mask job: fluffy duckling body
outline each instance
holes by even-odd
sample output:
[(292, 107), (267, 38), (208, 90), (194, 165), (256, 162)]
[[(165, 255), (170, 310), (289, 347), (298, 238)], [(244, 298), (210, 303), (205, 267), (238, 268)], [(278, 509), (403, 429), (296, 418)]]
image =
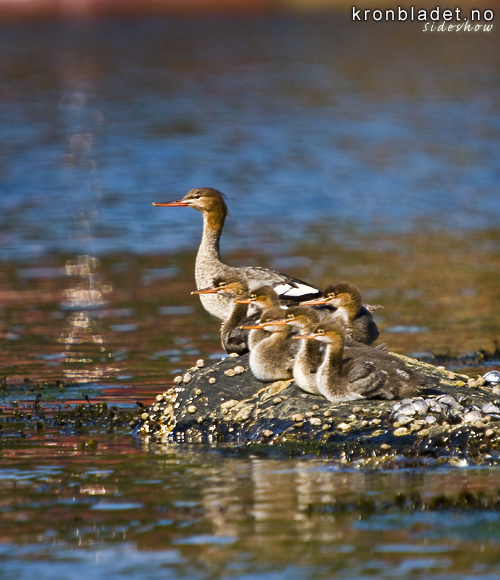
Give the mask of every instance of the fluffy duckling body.
[[(317, 381), (317, 371), (321, 363), (322, 355), (324, 347), (319, 341), (313, 340), (301, 340), (299, 343), (299, 348), (294, 360), (293, 371), (293, 377), (296, 384), (304, 391), (313, 394), (318, 394)], [(311, 307), (305, 306), (295, 306), (287, 310), (284, 320), (296, 333), (291, 337), (294, 339), (300, 339), (302, 335), (307, 335), (311, 333), (320, 321), (320, 316), (318, 312)]]
[(249, 365), (252, 372), (257, 379), (265, 382), (290, 379), (293, 377), (293, 366), (297, 349), (296, 342), (291, 340), (292, 331), (289, 325), (281, 323), (285, 311), (277, 306), (263, 313), (258, 324), (245, 326), (251, 329), (249, 337)]
[(337, 402), (367, 398), (398, 399), (416, 396), (421, 390), (436, 385), (436, 380), (422, 375), (407, 366), (399, 359), (383, 350), (364, 345), (344, 346), (344, 330), (338, 320), (320, 322), (311, 335), (305, 338), (312, 338), (325, 344), (325, 352), (321, 363), (317, 371), (317, 391), (332, 402)]
[[(329, 305), (337, 308), (330, 316), (331, 319), (336, 319), (342, 322), (345, 326), (345, 338), (346, 344), (354, 344), (358, 343), (370, 345), (379, 337), (379, 331), (377, 326), (369, 309), (362, 305), (362, 298), (359, 289), (355, 286), (347, 282), (342, 282), (328, 286), (325, 290), (322, 298), (318, 298), (303, 302), (300, 304), (317, 305)], [(371, 307), (376, 310), (379, 307)]]
[[(227, 214), (227, 206), (222, 193), (212, 188), (197, 188), (190, 191), (180, 200), (163, 203), (154, 203), (155, 206), (180, 207), (192, 207), (203, 213), (203, 233), (196, 260), (195, 269), (195, 276), (197, 288), (201, 289), (211, 287), (216, 277), (237, 274), (242, 278), (250, 291), (262, 285), (270, 285), (280, 297), (297, 302), (322, 295), (322, 291), (317, 287), (282, 273), (275, 270), (257, 267), (247, 267), (233, 268), (223, 263), (220, 258), (220, 239)], [(200, 298), (204, 307), (209, 313), (222, 320), (226, 320), (230, 315), (232, 307), (231, 300), (222, 294), (200, 294)]]

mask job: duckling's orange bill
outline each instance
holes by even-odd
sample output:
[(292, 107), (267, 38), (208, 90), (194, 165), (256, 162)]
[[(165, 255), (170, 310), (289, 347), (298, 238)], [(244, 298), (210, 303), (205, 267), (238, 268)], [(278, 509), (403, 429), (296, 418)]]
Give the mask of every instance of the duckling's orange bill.
[(318, 336), (313, 334), (311, 335), (292, 335), (291, 339), (298, 339), (296, 340), (303, 339), (316, 339), (316, 336)]
[(327, 301), (323, 298), (315, 298), (317, 299), (313, 299), (306, 301), (304, 301), (300, 302), (300, 305), (326, 305), (327, 303)]
[(248, 299), (237, 299), (233, 300), (234, 303), (243, 304), (248, 304), (252, 303), (252, 301), (249, 297)]
[(164, 202), (165, 203), (159, 202), (153, 202), (152, 204), (153, 206), (170, 207), (189, 207), (189, 203), (186, 202), (182, 200), (176, 200), (178, 201)]
[(206, 288), (197, 290), (191, 292), (192, 295), (207, 294), (217, 293), (218, 291), (218, 289), (214, 287), (210, 287)]

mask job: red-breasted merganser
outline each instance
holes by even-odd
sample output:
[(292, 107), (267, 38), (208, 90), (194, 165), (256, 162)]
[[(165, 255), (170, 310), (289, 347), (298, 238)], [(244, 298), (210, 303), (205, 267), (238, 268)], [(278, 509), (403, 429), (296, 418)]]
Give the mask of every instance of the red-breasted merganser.
[(317, 391), (332, 402), (369, 398), (396, 399), (414, 396), (424, 388), (435, 386), (437, 379), (423, 376), (407, 366), (399, 359), (381, 349), (370, 347), (366, 345), (344, 346), (344, 327), (338, 320), (321, 321), (311, 334), (302, 336), (303, 340), (314, 339), (326, 345), (322, 362), (317, 371)]
[[(304, 340), (299, 343), (299, 349), (295, 358), (293, 369), (293, 375), (295, 383), (303, 390), (312, 394), (318, 394), (316, 375), (318, 368), (321, 363), (324, 347), (319, 341), (313, 340)], [(320, 314), (313, 308), (306, 306), (295, 306), (288, 309), (283, 321), (292, 327), (297, 333), (292, 336), (293, 339), (300, 339), (302, 335), (307, 335), (311, 333), (320, 321)]]
[(240, 328), (242, 324), (253, 324), (259, 319), (258, 314), (248, 317), (248, 307), (246, 303), (239, 303), (236, 299), (247, 295), (248, 291), (246, 285), (240, 277), (233, 274), (223, 276), (219, 276), (215, 278), (213, 286), (208, 288), (194, 291), (190, 294), (221, 294), (228, 297), (232, 302), (232, 309), (228, 318), (224, 320), (221, 326), (221, 342), (227, 353), (236, 353), (240, 355), (248, 352), (248, 338), (249, 330)]
[[(298, 302), (320, 296), (323, 292), (317, 287), (274, 270), (257, 267), (247, 267), (233, 268), (223, 263), (220, 259), (219, 243), (223, 227), (227, 214), (227, 207), (222, 193), (217, 190), (209, 188), (197, 188), (190, 191), (180, 200), (163, 203), (153, 203), (154, 206), (179, 207), (192, 207), (203, 213), (203, 233), (195, 264), (195, 276), (197, 288), (204, 288), (212, 286), (215, 277), (234, 273), (243, 278), (250, 291), (261, 285), (271, 285), (280, 297)], [(206, 294), (200, 296), (204, 308), (210, 313), (220, 319), (224, 320), (228, 318), (232, 307), (230, 299), (221, 294)]]
[(265, 382), (290, 379), (293, 377), (293, 366), (297, 348), (296, 343), (291, 340), (291, 327), (281, 323), (285, 310), (274, 307), (263, 313), (258, 324), (244, 326), (243, 328), (251, 329), (249, 336), (249, 365), (252, 372), (257, 379)]
[(286, 308), (286, 306), (280, 299), (280, 298), (274, 289), (271, 286), (265, 285), (259, 287), (248, 293), (246, 297), (240, 297), (235, 300), (236, 303), (243, 304), (252, 305), (260, 312), (264, 312), (272, 308)]
[(370, 309), (376, 310), (380, 307), (367, 307), (362, 305), (362, 298), (359, 289), (354, 285), (347, 282), (342, 282), (328, 286), (325, 290), (323, 297), (301, 302), (302, 305), (329, 305), (338, 309), (330, 315), (330, 319), (339, 319), (345, 324), (345, 336), (346, 344), (360, 343), (370, 345), (379, 337), (379, 331), (371, 313)]

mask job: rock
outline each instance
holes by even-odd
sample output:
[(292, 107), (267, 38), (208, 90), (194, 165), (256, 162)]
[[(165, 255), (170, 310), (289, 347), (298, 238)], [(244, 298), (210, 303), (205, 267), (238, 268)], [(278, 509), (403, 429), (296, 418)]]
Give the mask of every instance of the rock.
[(395, 456), (431, 458), (450, 457), (480, 462), (480, 458), (488, 453), (491, 458), (500, 457), (500, 453), (490, 453), (500, 447), (500, 434), (495, 430), (484, 428), (486, 422), (500, 412), (493, 389), (487, 386), (471, 389), (462, 374), (450, 379), (448, 371), (405, 357), (400, 357), (410, 366), (425, 374), (439, 378), (439, 387), (403, 401), (359, 400), (334, 404), (321, 396), (305, 393), (291, 380), (264, 383), (255, 379), (248, 366), (248, 355), (241, 355), (236, 366), (233, 356), (189, 371), (167, 389), (163, 386), (152, 407), (142, 414), (136, 432), (152, 443), (182, 442), (268, 445), (303, 448), (309, 444), (334, 456), (376, 458), (386, 450), (392, 462)]

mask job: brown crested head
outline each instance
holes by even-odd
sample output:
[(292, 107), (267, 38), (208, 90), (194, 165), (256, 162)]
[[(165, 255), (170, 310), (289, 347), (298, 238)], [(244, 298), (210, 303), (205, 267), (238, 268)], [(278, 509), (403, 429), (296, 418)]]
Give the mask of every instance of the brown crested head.
[(255, 289), (250, 292), (249, 298), (251, 302), (256, 304), (263, 309), (268, 309), (272, 307), (279, 307), (280, 303), (279, 297), (272, 287), (267, 285), (263, 285)]
[(247, 285), (241, 277), (235, 274), (227, 274), (223, 275), (217, 276), (214, 279), (213, 285), (218, 293), (225, 294), (235, 297), (245, 296), (247, 293)]
[(313, 333), (316, 340), (336, 345), (340, 347), (344, 345), (345, 328), (341, 321), (337, 320), (330, 320), (321, 321), (313, 330)]
[(294, 306), (287, 309), (284, 319), (288, 324), (310, 330), (319, 323), (320, 318), (317, 312), (314, 308), (307, 306)]
[(202, 212), (207, 213), (222, 214), (225, 218), (228, 213), (225, 197), (220, 191), (212, 188), (196, 188), (191, 190), (181, 199), (176, 201), (161, 203), (153, 203), (154, 206), (183, 207), (192, 207)]
[[(283, 318), (284, 312), (279, 306), (275, 306), (265, 310), (261, 316), (258, 324), (265, 325), (268, 323), (271, 325), (281, 327), (281, 331), (282, 330), (290, 331), (288, 325), (284, 322)], [(280, 328), (276, 328), (275, 330), (280, 330)]]
[(324, 292), (324, 298), (330, 303), (337, 307), (340, 307), (350, 305), (355, 306), (358, 310), (361, 306), (362, 302), (361, 294), (358, 288), (354, 285), (348, 282), (338, 282), (340, 283), (333, 284), (327, 287)]

